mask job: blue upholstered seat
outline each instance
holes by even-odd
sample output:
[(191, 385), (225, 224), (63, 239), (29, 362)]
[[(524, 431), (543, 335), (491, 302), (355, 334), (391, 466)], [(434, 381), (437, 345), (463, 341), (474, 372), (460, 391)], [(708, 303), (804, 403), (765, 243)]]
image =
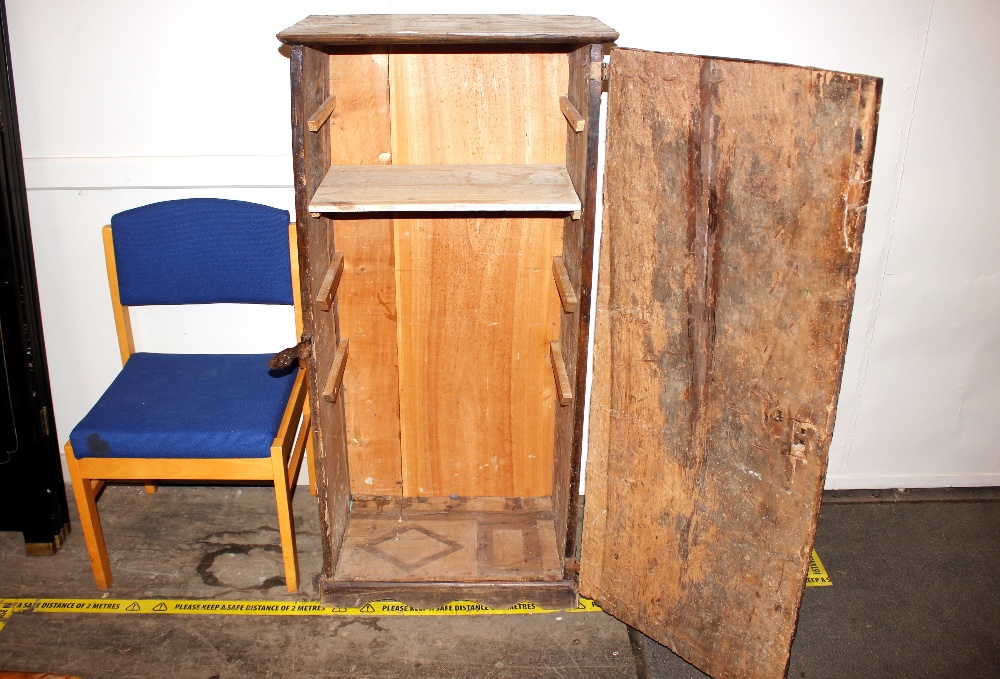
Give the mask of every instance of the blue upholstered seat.
[[(294, 371), (279, 377), (270, 374), (266, 362), (270, 355), (187, 355), (138, 353), (131, 356), (114, 382), (69, 436), (77, 457), (162, 458), (267, 458), (293, 384)], [(123, 305), (243, 303), (292, 305), (293, 301), (288, 244), (289, 212), (248, 202), (208, 198), (194, 198), (153, 203), (116, 214), (111, 218), (120, 300)]]
[(296, 372), (274, 373), (265, 365), (270, 355), (204, 355), (135, 353), (129, 360), (99, 401), (71, 433), (70, 437), (76, 457), (158, 458), (267, 458), (293, 385)]

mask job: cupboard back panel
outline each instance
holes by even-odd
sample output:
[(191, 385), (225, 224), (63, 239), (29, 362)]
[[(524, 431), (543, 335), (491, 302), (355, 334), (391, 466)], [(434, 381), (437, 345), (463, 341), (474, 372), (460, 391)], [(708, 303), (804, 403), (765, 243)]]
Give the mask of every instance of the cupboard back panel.
[(559, 303), (551, 272), (552, 257), (560, 251), (561, 219), (484, 216), (472, 218), (396, 219), (397, 288), (403, 488), (405, 496), (542, 496), (551, 494), (555, 388), (549, 358), (549, 341), (559, 338)]
[(461, 53), (394, 52), (389, 55), (390, 97), (393, 164), (475, 164), (506, 163), (565, 164), (566, 123), (560, 110), (559, 98), (567, 93), (568, 63), (565, 53)]
[[(552, 450), (555, 397), (547, 343), (558, 338), (559, 310), (551, 269), (552, 256), (561, 253), (561, 220), (549, 217), (479, 216), (395, 220), (403, 495), (542, 496), (552, 493)], [(568, 67), (565, 53), (478, 53), (414, 51), (389, 54), (392, 160), (393, 164), (565, 163), (566, 123), (559, 109), (559, 97), (566, 94)]]

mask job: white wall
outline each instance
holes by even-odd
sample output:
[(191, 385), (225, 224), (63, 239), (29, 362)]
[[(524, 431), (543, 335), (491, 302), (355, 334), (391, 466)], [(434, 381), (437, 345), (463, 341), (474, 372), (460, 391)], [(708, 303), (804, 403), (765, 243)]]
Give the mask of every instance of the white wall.
[[(988, 198), (1000, 183), (1000, 137), (991, 115), (1000, 108), (1000, 43), (991, 34), (1000, 23), (1000, 4), (989, 0), (805, 0), (616, 2), (537, 0), (475, 3), (425, 0), (367, 2), (245, 1), (8, 0), (7, 5), (45, 332), (59, 432), (63, 439), (114, 376), (118, 362), (98, 231), (113, 213), (142, 203), (182, 196), (207, 195), (247, 199), (292, 209), (288, 62), (273, 34), (310, 13), (397, 12), (589, 13), (621, 31), (623, 46), (802, 64), (881, 76), (885, 82), (872, 188), (855, 308), (828, 479), (828, 487), (1000, 485), (1000, 418), (988, 414), (1000, 410), (1000, 266), (993, 255), (1000, 244), (999, 219)], [(151, 314), (136, 318), (136, 331), (154, 349), (173, 340), (185, 350), (268, 350), (291, 341), (290, 320), (260, 316), (261, 310), (233, 309), (194, 317), (198, 336), (173, 333), (174, 321)]]

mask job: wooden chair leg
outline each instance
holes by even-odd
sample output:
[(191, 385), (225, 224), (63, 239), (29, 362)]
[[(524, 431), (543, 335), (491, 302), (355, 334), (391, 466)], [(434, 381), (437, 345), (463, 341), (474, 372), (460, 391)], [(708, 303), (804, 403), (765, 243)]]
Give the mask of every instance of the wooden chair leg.
[(297, 592), (299, 574), (294, 529), (294, 520), (291, 503), (291, 496), (288, 483), (288, 473), (285, 460), (280, 446), (272, 447), (272, 461), (274, 473), (274, 484), (278, 516), (278, 521), (287, 589), (291, 592)]
[[(317, 496), (316, 468), (314, 446), (314, 428), (308, 432), (308, 437), (306, 441), (306, 454), (309, 478), (310, 492), (312, 496)], [(311, 422), (311, 412), (308, 398), (304, 404), (303, 413), (303, 428), (307, 422)]]
[(159, 484), (153, 481), (148, 481), (144, 483), (145, 493), (151, 496), (157, 492)]
[(97, 588), (101, 590), (107, 590), (111, 584), (112, 578), (106, 547), (95, 498), (100, 485), (82, 477), (79, 463), (76, 459), (70, 441), (65, 444), (66, 457), (83, 533)]

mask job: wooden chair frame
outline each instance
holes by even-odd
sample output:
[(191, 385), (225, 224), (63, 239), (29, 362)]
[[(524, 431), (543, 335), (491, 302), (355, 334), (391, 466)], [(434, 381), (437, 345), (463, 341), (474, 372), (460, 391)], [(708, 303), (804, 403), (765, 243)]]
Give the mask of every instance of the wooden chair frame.
[[(104, 537), (96, 504), (97, 498), (106, 481), (141, 481), (149, 494), (156, 493), (158, 480), (221, 481), (271, 481), (275, 489), (280, 537), (287, 588), (291, 593), (297, 590), (299, 576), (291, 501), (303, 456), (307, 458), (310, 477), (310, 492), (316, 496), (315, 465), (305, 369), (299, 369), (276, 436), (271, 446), (271, 457), (234, 459), (124, 458), (76, 458), (70, 440), (65, 445), (65, 452), (86, 545), (98, 590), (108, 590), (112, 579)], [(121, 305), (111, 226), (103, 227), (103, 241), (116, 328), (123, 366), (135, 351), (128, 307)], [(297, 337), (302, 335), (303, 324), (295, 223), (290, 223), (289, 234), (293, 297)]]

